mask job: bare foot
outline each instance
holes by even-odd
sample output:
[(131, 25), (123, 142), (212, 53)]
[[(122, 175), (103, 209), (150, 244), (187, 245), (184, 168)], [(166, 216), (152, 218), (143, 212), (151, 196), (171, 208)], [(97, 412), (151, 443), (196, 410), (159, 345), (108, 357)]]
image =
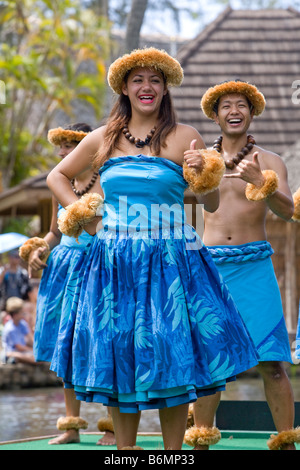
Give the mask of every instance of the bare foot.
[(116, 445), (116, 441), (114, 433), (110, 432), (111, 431), (106, 431), (103, 437), (100, 439), (99, 440), (96, 445), (108, 445), (108, 446), (112, 445)]
[(287, 445), (282, 445), (281, 448), (281, 450), (296, 450), (296, 448), (294, 444), (285, 444)]
[(66, 431), (64, 434), (63, 434), (49, 441), (48, 445), (57, 445), (75, 443), (79, 443), (80, 441), (79, 432), (76, 430), (72, 430), (74, 429)]
[(195, 448), (193, 450), (201, 451), (202, 449), (202, 451), (209, 450), (209, 446), (203, 445), (204, 446), (198, 445), (200, 446), (195, 446)]

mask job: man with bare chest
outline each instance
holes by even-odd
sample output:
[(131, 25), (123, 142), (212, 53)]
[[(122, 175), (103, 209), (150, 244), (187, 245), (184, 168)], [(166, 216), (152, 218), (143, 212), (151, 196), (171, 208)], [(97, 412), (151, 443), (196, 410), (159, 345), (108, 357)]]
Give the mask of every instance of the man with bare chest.
[[(277, 155), (258, 146), (248, 130), (254, 116), (262, 113), (265, 106), (264, 96), (254, 86), (238, 80), (221, 84), (207, 90), (202, 99), (201, 106), (207, 117), (214, 120), (221, 130), (221, 136), (214, 142), (214, 147), (225, 160), (226, 170), (219, 188), (220, 192), (220, 205), (214, 213), (204, 212), (204, 234), (203, 239), (228, 287), (258, 352), (258, 369), (263, 378), (265, 394), (278, 434), (267, 442), (270, 449), (276, 448), (292, 450), (297, 439), (294, 428), (294, 402), (292, 389), (282, 362), (292, 362), (287, 330), (285, 325), (280, 294), (271, 259), (273, 251), (271, 245), (267, 242), (266, 227), (266, 217), (269, 210), (288, 222), (291, 218), (294, 210), (293, 199), (287, 181), (287, 170), (281, 158)], [(211, 429), (220, 398), (220, 392), (212, 396), (198, 399), (193, 412), (195, 425), (192, 432), (193, 438), (189, 441), (188, 430), (186, 442), (200, 450), (207, 449), (211, 441), (202, 439), (203, 430)], [(192, 161), (195, 151), (190, 150), (184, 153), (187, 164)]]

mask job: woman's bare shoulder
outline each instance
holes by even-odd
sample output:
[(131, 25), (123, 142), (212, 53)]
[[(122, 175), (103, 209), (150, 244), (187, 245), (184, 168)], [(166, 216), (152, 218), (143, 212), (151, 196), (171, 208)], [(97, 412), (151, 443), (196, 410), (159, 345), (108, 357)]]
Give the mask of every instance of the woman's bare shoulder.
[(85, 142), (89, 142), (90, 144), (94, 143), (98, 143), (99, 145), (99, 141), (103, 140), (105, 132), (106, 126), (101, 126), (92, 131), (91, 133), (86, 136), (84, 140)]
[(196, 148), (204, 148), (205, 146), (203, 139), (199, 132), (192, 126), (185, 124), (181, 123), (178, 123), (176, 129), (176, 135), (180, 141), (184, 142), (185, 147), (188, 143), (188, 147), (189, 149), (189, 145), (192, 140), (197, 140), (197, 143)]
[(87, 135), (78, 145), (72, 152), (71, 155), (76, 155), (81, 154), (82, 156), (86, 156), (90, 158), (94, 156), (97, 152), (102, 144), (104, 139), (104, 130), (105, 132), (104, 126), (97, 128)]

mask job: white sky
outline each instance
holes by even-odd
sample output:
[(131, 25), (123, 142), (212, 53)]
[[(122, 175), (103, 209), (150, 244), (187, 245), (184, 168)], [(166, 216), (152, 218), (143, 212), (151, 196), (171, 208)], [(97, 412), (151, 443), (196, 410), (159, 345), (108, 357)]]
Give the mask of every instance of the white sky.
[[(175, 23), (170, 13), (165, 11), (161, 13), (146, 12), (144, 23), (142, 29), (142, 33), (149, 34), (155, 34), (156, 33), (165, 34), (169, 36), (175, 36), (179, 35), (184, 38), (189, 39), (196, 37), (203, 29), (203, 27), (213, 21), (227, 6), (223, 4), (212, 3), (212, 0), (172, 0), (181, 7), (187, 6), (192, 9), (196, 9), (200, 6), (203, 12), (203, 17), (193, 21), (188, 14), (182, 13), (181, 16), (181, 30), (177, 31)], [(292, 5), (299, 7), (300, 1), (292, 0), (280, 0), (279, 4), (281, 8), (286, 8)], [(249, 6), (245, 7), (242, 0), (230, 0), (230, 6), (234, 9), (250, 8)]]
[[(165, 11), (161, 14), (157, 13), (154, 15), (150, 12), (146, 13), (142, 29), (142, 33), (149, 34), (154, 34), (156, 33), (165, 34), (169, 36), (180, 36), (187, 39), (193, 38), (199, 34), (203, 27), (215, 19), (226, 7), (223, 5), (211, 5), (209, 0), (201, 0), (201, 6), (204, 13), (203, 17), (195, 20), (191, 19), (189, 15), (185, 13), (181, 13), (181, 31), (177, 30), (176, 26), (171, 14)], [(188, 0), (188, 2), (191, 7), (195, 4), (199, 4), (199, 0)]]

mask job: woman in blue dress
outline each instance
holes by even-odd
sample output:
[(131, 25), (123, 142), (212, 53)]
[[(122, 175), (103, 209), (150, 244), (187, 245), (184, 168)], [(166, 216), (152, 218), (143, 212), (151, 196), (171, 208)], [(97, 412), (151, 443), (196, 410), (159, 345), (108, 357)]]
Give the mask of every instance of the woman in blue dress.
[[(76, 315), (73, 343), (72, 382), (79, 400), (99, 402), (111, 407), (118, 449), (135, 449), (137, 433), (141, 411), (153, 408), (159, 409), (160, 419), (165, 449), (181, 449), (187, 421), (188, 405), (202, 395), (211, 394), (225, 387), (226, 381), (257, 364), (256, 352), (228, 291), (221, 279), (207, 250), (194, 230), (185, 222), (184, 205), (184, 194), (187, 184), (183, 176), (183, 152), (190, 147), (205, 148), (202, 138), (194, 128), (176, 122), (168, 86), (180, 86), (184, 74), (179, 63), (164, 51), (150, 48), (128, 53), (113, 63), (108, 72), (108, 83), (119, 96), (106, 125), (94, 131), (62, 162), (48, 175), (48, 184), (55, 196), (67, 210), (60, 226), (64, 233), (72, 234), (73, 222), (77, 228), (89, 219), (83, 213), (81, 202), (76, 201), (69, 182), (91, 164), (99, 170), (104, 198), (102, 220), (98, 216), (84, 228), (95, 236), (87, 257)], [(212, 188), (205, 198), (205, 209), (213, 211), (218, 207), (218, 189)], [(197, 157), (190, 164), (197, 176), (203, 174), (207, 163), (205, 157)]]
[[(34, 337), (34, 355), (37, 362), (53, 362), (53, 368), (58, 361), (60, 365), (60, 375), (66, 380), (69, 373), (69, 359), (66, 355), (62, 356), (61, 344), (72, 340), (72, 333), (68, 326), (72, 322), (70, 317), (71, 307), (78, 295), (81, 281), (81, 268), (88, 249), (92, 243), (93, 237), (84, 231), (77, 240), (62, 234), (58, 228), (57, 219), (65, 211), (53, 196), (52, 201), (52, 217), (50, 229), (43, 239), (36, 237), (27, 241), (20, 250), (21, 257), (28, 262), (28, 269), (30, 277), (33, 271), (43, 270), (37, 301), (37, 316)], [(50, 441), (49, 444), (61, 444), (79, 442), (79, 429), (86, 429), (88, 423), (79, 416), (80, 408), (80, 403), (76, 398), (73, 389), (65, 386), (66, 417), (58, 419), (57, 428), (65, 433)], [(63, 159), (75, 149), (78, 143), (93, 130), (88, 124), (80, 123), (61, 128), (51, 129), (48, 134), (48, 140), (53, 145), (59, 147), (58, 155)], [(100, 189), (98, 172), (88, 169), (72, 181), (72, 188), (77, 198), (93, 190)], [(114, 444), (115, 440), (112, 433), (108, 432), (103, 441)]]

